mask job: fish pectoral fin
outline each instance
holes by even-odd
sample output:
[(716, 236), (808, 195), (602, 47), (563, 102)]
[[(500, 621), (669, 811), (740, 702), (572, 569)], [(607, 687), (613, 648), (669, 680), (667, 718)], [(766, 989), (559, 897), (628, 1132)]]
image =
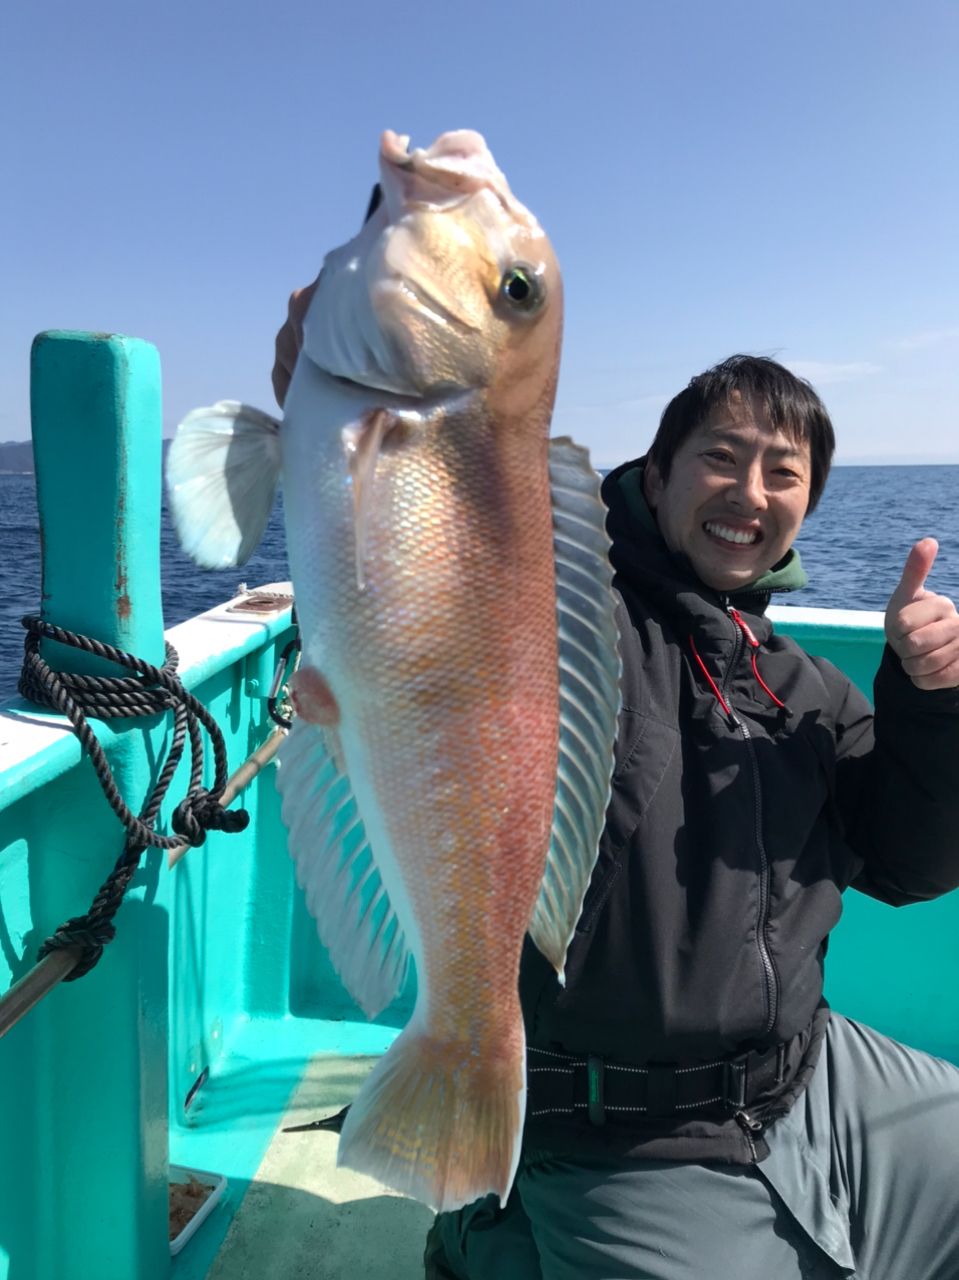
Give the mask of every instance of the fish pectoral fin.
[(620, 663), (605, 508), (600, 496), (598, 475), (591, 466), (587, 451), (565, 437), (550, 441), (550, 477), (553, 501), (553, 536), (556, 573), (560, 675), (560, 735), (557, 780), (550, 845), (544, 877), (529, 928), (530, 936), (563, 981), (566, 951), (576, 925), (596, 859), (608, 801), (620, 699)]
[(378, 408), (363, 415), (359, 422), (343, 429), (342, 437), (353, 488), (356, 575), (357, 587), (362, 590), (365, 584), (365, 566), (369, 515), (371, 507), (375, 470), (383, 442), (389, 432), (402, 424), (400, 418), (389, 410)]
[(173, 521), (183, 549), (203, 568), (229, 568), (245, 563), (259, 542), (272, 510), (280, 468), (279, 422), (261, 411), (235, 401), (222, 401), (211, 407), (194, 410), (180, 423), (166, 460), (166, 481)]
[(343, 761), (338, 733), (297, 718), (279, 753), (278, 786), (282, 796), (282, 818), (288, 830), (288, 845), (296, 866), (297, 879), (333, 965), (350, 994), (371, 1018), (377, 1014), (403, 989), (410, 957), (405, 937), (382, 882)]

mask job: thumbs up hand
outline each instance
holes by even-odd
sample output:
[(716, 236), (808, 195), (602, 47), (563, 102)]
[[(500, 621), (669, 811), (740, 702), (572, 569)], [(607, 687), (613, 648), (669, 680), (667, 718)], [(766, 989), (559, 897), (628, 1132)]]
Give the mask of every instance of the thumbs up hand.
[(959, 614), (952, 599), (925, 590), (925, 583), (938, 553), (938, 544), (934, 538), (923, 538), (913, 546), (906, 561), (901, 578), (890, 599), (885, 615), (885, 633), (889, 644), (900, 659), (904, 670), (918, 688), (928, 690), (959, 687)]

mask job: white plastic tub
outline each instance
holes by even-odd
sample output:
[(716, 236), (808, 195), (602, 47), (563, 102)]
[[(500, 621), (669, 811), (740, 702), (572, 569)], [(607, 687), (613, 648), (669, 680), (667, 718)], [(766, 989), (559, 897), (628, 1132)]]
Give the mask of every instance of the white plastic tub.
[(170, 1184), (189, 1184), (192, 1180), (209, 1189), (209, 1193), (180, 1232), (170, 1240), (170, 1250), (171, 1256), (179, 1253), (189, 1241), (209, 1215), (221, 1197), (227, 1185), (227, 1178), (222, 1175), (180, 1165), (170, 1165), (169, 1180)]

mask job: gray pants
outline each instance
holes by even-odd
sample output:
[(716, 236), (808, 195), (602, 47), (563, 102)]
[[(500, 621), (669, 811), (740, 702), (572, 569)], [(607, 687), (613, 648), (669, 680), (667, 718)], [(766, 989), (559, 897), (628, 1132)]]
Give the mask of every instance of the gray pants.
[(908, 1048), (838, 1015), (833, 1014), (814, 1079), (791, 1113), (768, 1131), (770, 1157), (754, 1167), (712, 1166), (637, 1160), (613, 1161), (534, 1157), (523, 1162), (507, 1207), (499, 1212), (494, 1197), (437, 1219), (426, 1249), (427, 1276), (442, 1280), (773, 1280), (959, 1280), (959, 1069)]

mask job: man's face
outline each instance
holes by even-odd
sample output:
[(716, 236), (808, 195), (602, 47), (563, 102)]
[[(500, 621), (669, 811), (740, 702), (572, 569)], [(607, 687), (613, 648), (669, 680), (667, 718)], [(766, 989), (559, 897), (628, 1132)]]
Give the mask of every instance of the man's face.
[(759, 401), (744, 399), (735, 391), (726, 406), (717, 406), (707, 420), (693, 431), (676, 453), (666, 483), (653, 464), (646, 465), (645, 494), (669, 549), (686, 554), (699, 578), (713, 589), (727, 594), (748, 585), (783, 558), (797, 536), (809, 502), (811, 465), (809, 443), (797, 444), (783, 431), (772, 426)]

